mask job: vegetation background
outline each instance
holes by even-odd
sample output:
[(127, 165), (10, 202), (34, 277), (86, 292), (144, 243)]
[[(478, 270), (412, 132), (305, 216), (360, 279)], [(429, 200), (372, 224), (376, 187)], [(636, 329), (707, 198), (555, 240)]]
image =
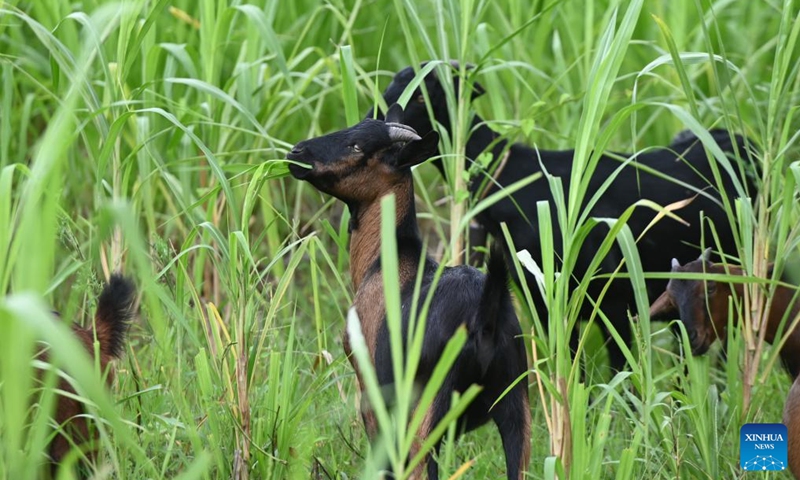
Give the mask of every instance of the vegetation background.
[[(353, 293), (347, 272), (347, 215), (339, 203), (286, 176), (285, 153), (297, 141), (352, 125), (363, 116), (398, 69), (430, 59), (454, 59), (479, 65), (474, 77), (488, 90), (472, 107), (510, 138), (550, 149), (577, 148), (582, 174), (590, 173), (592, 148), (634, 152), (664, 144), (687, 126), (699, 134), (716, 126), (747, 134), (759, 148), (760, 197), (752, 204), (725, 199), (739, 237), (741, 262), (750, 274), (764, 276), (768, 259), (781, 265), (798, 253), (800, 216), (798, 6), (791, 0), (524, 1), (512, 0), (292, 0), (127, 0), (37, 0), (0, 2), (0, 430), (0, 478), (40, 478), (54, 393), (32, 382), (34, 342), (50, 342), (55, 364), (78, 385), (103, 436), (96, 478), (368, 478), (369, 448), (360, 423), (354, 377), (340, 343)], [(531, 376), (533, 442), (529, 478), (678, 478), (743, 478), (738, 456), (739, 426), (746, 422), (778, 422), (790, 380), (775, 360), (776, 349), (757, 349), (747, 335), (731, 334), (727, 363), (713, 355), (685, 359), (665, 324), (637, 323), (631, 370), (613, 377), (591, 369), (585, 384), (564, 344), (575, 319), (568, 306), (585, 300), (564, 289), (555, 295), (550, 311), (560, 313), (547, 341), (535, 336), (542, 386)], [(48, 313), (52, 305), (67, 319), (89, 320), (105, 274), (119, 268), (136, 279), (141, 291), (142, 317), (133, 327), (112, 395), (105, 393), (87, 358)], [(432, 255), (451, 259), (451, 239), (471, 210), (460, 174), (444, 183), (430, 165), (415, 170), (419, 215)], [(490, 425), (446, 445), (439, 457), (444, 478), (504, 478), (503, 454), (495, 428)], [(772, 284), (751, 284), (741, 319), (749, 326)], [(639, 306), (646, 305), (641, 272), (631, 268)], [(467, 131), (458, 129), (448, 150), (462, 152)], [(567, 246), (578, 242), (578, 225), (562, 239)], [(590, 352), (598, 341), (590, 327), (585, 338)], [(572, 199), (558, 207), (578, 214)], [(763, 473), (761, 477), (788, 478), (788, 473)], [(588, 360), (602, 366), (603, 355)]]

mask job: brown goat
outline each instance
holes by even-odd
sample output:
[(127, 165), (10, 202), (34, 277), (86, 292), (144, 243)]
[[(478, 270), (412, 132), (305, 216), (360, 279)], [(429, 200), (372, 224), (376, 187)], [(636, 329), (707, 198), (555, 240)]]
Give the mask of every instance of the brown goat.
[(789, 468), (796, 479), (800, 480), (800, 375), (795, 380), (791, 389), (787, 397), (783, 413), (783, 423), (787, 426), (788, 456)]
[[(381, 198), (393, 193), (396, 200), (395, 234), (397, 239), (402, 320), (402, 338), (408, 339), (415, 286), (420, 285), (419, 298), (423, 299), (435, 288), (429, 307), (415, 383), (422, 388), (429, 380), (449, 340), (459, 328), (466, 327), (467, 340), (425, 415), (408, 458), (413, 458), (421, 445), (447, 413), (453, 392), (463, 392), (474, 383), (484, 388), (458, 420), (459, 431), (469, 431), (491, 420), (497, 425), (502, 439), (509, 479), (521, 479), (528, 463), (530, 442), (530, 413), (526, 382), (518, 382), (504, 395), (505, 390), (526, 372), (527, 366), (525, 347), (507, 286), (508, 274), (501, 249), (495, 248), (489, 258), (487, 275), (470, 266), (444, 268), (436, 284), (437, 263), (425, 255), (417, 225), (411, 167), (430, 158), (438, 145), (438, 135), (433, 131), (421, 139), (412, 128), (401, 123), (402, 109), (395, 104), (388, 112), (386, 121), (367, 119), (350, 128), (298, 143), (286, 157), (299, 163), (290, 165), (291, 174), (346, 203), (351, 213), (350, 272), (356, 291), (354, 304), (370, 357), (381, 386), (387, 387), (395, 383), (386, 312), (380, 247)], [(425, 470), (431, 480), (438, 479), (437, 463), (429, 455), (412, 473), (412, 478), (421, 478)], [(367, 433), (371, 439), (377, 438), (379, 427), (373, 413), (367, 407), (361, 411)], [(364, 387), (358, 364), (351, 358), (361, 391)], [(345, 335), (345, 352), (350, 356), (349, 341)]]
[[(726, 338), (729, 314), (729, 298), (734, 292), (738, 298), (743, 298), (743, 283), (729, 283), (706, 280), (670, 279), (666, 289), (650, 307), (650, 319), (666, 319), (677, 313), (685, 326), (692, 350), (695, 355), (701, 355), (705, 353), (716, 338)], [(780, 353), (785, 367), (794, 378), (800, 373), (800, 327), (785, 333), (800, 312), (800, 302), (795, 294), (795, 290), (785, 286), (778, 286), (775, 290), (771, 303), (765, 334), (766, 342), (774, 343), (781, 322), (785, 316), (784, 335), (787, 339)], [(700, 273), (745, 275), (740, 267), (711, 263), (708, 259), (710, 248), (696, 260), (681, 266), (676, 259), (672, 259), (672, 272), (681, 273)]]
[[(134, 304), (135, 288), (132, 282), (119, 275), (113, 274), (99, 296), (94, 322), (94, 329), (91, 324), (85, 328), (73, 323), (71, 327), (73, 332), (90, 356), (94, 356), (94, 346), (95, 336), (99, 344), (99, 363), (102, 371), (107, 372), (106, 379), (109, 386), (113, 381), (113, 370), (109, 368), (109, 363), (121, 355), (128, 324), (134, 313)], [(83, 405), (80, 401), (65, 395), (61, 395), (57, 398), (54, 419), (60, 430), (49, 446), (48, 453), (55, 472), (58, 465), (73, 446), (78, 447), (88, 447), (85, 451), (89, 460), (94, 457), (94, 448), (90, 445), (97, 437), (91, 433)], [(61, 379), (56, 387), (60, 390), (75, 395), (75, 389), (65, 380)], [(47, 361), (47, 352), (43, 352), (37, 357), (43, 361)]]

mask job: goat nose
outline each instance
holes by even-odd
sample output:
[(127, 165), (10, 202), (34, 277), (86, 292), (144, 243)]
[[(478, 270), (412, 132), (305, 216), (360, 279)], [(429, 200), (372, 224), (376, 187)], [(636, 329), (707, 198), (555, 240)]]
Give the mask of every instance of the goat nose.
[(691, 343), (695, 343), (694, 342), (697, 338), (698, 334), (696, 330), (690, 330), (688, 333), (688, 337)]
[(301, 153), (306, 149), (300, 144), (296, 144), (292, 149), (290, 152), (290, 154), (296, 155)]

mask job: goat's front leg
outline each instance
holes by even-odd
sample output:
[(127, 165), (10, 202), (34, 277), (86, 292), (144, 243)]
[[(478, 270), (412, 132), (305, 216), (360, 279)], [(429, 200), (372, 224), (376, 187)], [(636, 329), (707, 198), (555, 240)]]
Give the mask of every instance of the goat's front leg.
[(360, 411), (365, 430), (370, 441), (374, 441), (378, 438), (379, 428), (377, 418), (369, 402), (366, 394), (363, 380), (360, 369), (352, 353), (348, 336), (346, 332), (342, 339), (345, 353), (355, 373), (357, 392), (358, 392), (357, 403), (360, 403)]
[(365, 430), (371, 443), (378, 438), (379, 428), (377, 418), (368, 400), (365, 392), (363, 388), (363, 384), (358, 370), (356, 368), (356, 377), (358, 392), (358, 401), (360, 404), (360, 411)]

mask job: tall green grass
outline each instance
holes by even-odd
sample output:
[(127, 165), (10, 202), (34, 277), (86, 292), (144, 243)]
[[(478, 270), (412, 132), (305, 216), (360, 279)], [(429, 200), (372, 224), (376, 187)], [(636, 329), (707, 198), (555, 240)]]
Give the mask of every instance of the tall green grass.
[[(750, 282), (745, 298), (736, 300), (744, 328), (730, 332), (727, 362), (687, 355), (686, 341), (675, 343), (666, 324), (651, 324), (643, 313), (647, 301), (634, 242), (622, 219), (601, 220), (612, 227), (600, 253), (617, 243), (626, 255), (618, 274), (634, 282), (639, 317), (630, 351), (631, 370), (612, 376), (590, 369), (585, 379), (567, 346), (571, 329), (582, 328), (581, 355), (603, 366), (595, 330), (578, 321), (608, 322), (599, 310), (593, 319), (577, 318), (579, 303), (594, 301), (556, 281), (555, 259), (545, 256), (541, 271), (550, 313), (549, 331), (541, 331), (541, 319), (522, 317), (530, 347), (533, 444), (529, 478), (738, 478), (738, 428), (746, 421), (777, 422), (790, 381), (759, 334), (762, 307), (780, 274), (800, 283), (797, 262), (800, 214), (798, 5), (792, 1), (473, 1), (439, 0), (372, 2), (134, 0), (129, 2), (44, 0), (0, 3), (0, 384), (0, 477), (40, 478), (57, 375), (69, 376), (101, 435), (98, 478), (365, 478), (383, 453), (399, 471), (410, 434), (402, 415), (386, 424), (395, 452), (370, 451), (360, 421), (354, 375), (340, 347), (353, 293), (347, 272), (348, 214), (340, 204), (285, 176), (284, 154), (296, 141), (350, 125), (366, 112), (397, 69), (429, 59), (461, 61), (462, 75), (481, 82), (489, 93), (470, 104), (467, 89), (450, 92), (454, 130), (441, 144), (448, 170), (446, 182), (428, 165), (415, 170), (419, 217), (430, 253), (448, 262), (462, 257), (467, 222), (485, 204), (469, 204), (463, 154), (474, 109), (508, 138), (544, 148), (576, 148), (573, 186), (587, 180), (602, 149), (634, 152), (666, 143), (681, 129), (690, 128), (709, 146), (708, 129), (721, 126), (748, 135), (757, 146), (759, 197), (750, 203), (731, 198), (722, 200), (740, 244), (739, 260), (750, 276), (766, 278), (768, 261), (777, 262), (772, 282)], [(138, 282), (143, 305), (110, 395), (77, 345), (46, 311), (56, 307), (66, 321), (90, 319), (104, 274), (121, 268)], [(504, 472), (502, 449), (492, 426), (455, 440), (450, 430), (440, 457), (444, 475), (494, 479)], [(602, 221), (589, 218), (581, 202), (598, 196), (582, 187), (556, 197), (563, 238), (542, 237), (566, 247), (561, 275), (569, 275), (583, 234)], [(54, 372), (43, 376), (45, 388), (33, 381), (35, 369), (46, 368), (31, 358), (40, 340), (52, 344)], [(561, 189), (558, 178), (527, 178), (537, 188)], [(538, 225), (545, 233), (553, 221), (542, 207)], [(724, 165), (720, 152), (708, 149)]]

